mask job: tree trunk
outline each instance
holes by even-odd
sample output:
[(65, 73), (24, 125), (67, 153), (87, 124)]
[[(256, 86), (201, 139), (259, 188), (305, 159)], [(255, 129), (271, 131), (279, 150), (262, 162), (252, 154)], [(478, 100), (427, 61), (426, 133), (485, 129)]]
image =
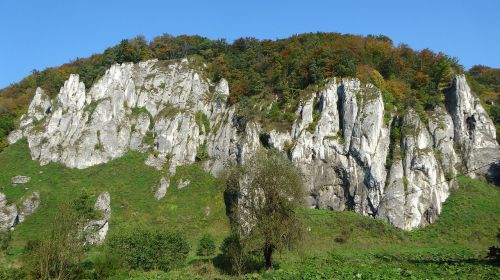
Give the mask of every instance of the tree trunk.
[(265, 245), (264, 249), (265, 265), (266, 269), (269, 270), (273, 270), (273, 264), (272, 260), (273, 246), (271, 245)]

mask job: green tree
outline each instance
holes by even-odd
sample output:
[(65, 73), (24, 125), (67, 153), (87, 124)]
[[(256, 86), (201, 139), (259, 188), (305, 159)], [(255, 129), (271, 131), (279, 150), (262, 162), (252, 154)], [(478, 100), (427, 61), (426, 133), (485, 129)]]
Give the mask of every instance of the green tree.
[(257, 152), (254, 157), (242, 166), (230, 168), (223, 176), (223, 180), (229, 193), (237, 192), (239, 199), (233, 208), (232, 214), (233, 231), (237, 233), (242, 232), (245, 239), (252, 240), (252, 244), (263, 253), (266, 269), (273, 269), (273, 252), (290, 248), (301, 239), (303, 230), (302, 224), (296, 212), (298, 208), (302, 206), (305, 195), (302, 179), (295, 167), (279, 152), (271, 150)]

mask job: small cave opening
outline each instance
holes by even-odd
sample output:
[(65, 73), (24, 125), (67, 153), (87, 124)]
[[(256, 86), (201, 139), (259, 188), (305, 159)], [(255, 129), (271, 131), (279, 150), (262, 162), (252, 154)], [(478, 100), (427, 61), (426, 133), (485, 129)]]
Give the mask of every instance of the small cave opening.
[(271, 144), (270, 143), (270, 135), (266, 133), (263, 133), (259, 135), (259, 139), (261, 144), (264, 148), (268, 149), (272, 148)]
[(497, 186), (500, 186), (500, 162), (494, 162), (489, 166), (487, 171), (486, 174), (486, 178), (488, 182), (493, 184)]
[(476, 126), (476, 120), (474, 116), (471, 116), (467, 118), (466, 121), (468, 131), (471, 132), (474, 130), (475, 130)]
[(50, 106), (45, 110), (45, 114), (50, 114), (52, 109), (51, 110), (51, 106)]

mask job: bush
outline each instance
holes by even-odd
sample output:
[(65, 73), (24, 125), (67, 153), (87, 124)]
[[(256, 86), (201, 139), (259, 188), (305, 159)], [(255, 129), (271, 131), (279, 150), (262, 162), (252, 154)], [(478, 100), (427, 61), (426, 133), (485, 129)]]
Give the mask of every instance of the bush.
[(241, 275), (245, 272), (245, 258), (244, 245), (238, 234), (234, 233), (229, 236), (230, 237), (225, 238), (222, 244), (220, 249), (222, 253), (221, 263), (222, 268), (234, 274)]
[(25, 250), (28, 254), (25, 268), (33, 279), (78, 279), (81, 275), (81, 271), (80, 262), (84, 253), (84, 238), (79, 230), (81, 223), (80, 218), (74, 209), (68, 204), (63, 204), (58, 210), (51, 224), (50, 233), (48, 238), (39, 242), (31, 242)]
[(0, 267), (0, 280), (5, 280), (20, 279), (24, 279), (26, 278), (26, 274), (20, 269), (16, 268), (8, 268)]
[[(487, 257), (498, 262), (500, 261), (500, 247), (496, 246), (490, 246), (489, 249)], [(500, 228), (498, 228), (498, 232), (496, 236), (497, 242), (498, 243), (500, 243)]]
[(197, 255), (207, 257), (213, 255), (215, 252), (216, 247), (214, 239), (211, 235), (205, 234), (199, 241), (199, 242), (197, 250)]
[(110, 236), (107, 244), (109, 251), (122, 256), (130, 268), (137, 269), (151, 270), (156, 269), (167, 271), (181, 266), (184, 264), (190, 249), (189, 244), (183, 236), (177, 233), (146, 229), (132, 229), (134, 230), (117, 231), (117, 234)]
[(91, 259), (83, 263), (83, 266), (85, 270), (85, 278), (94, 279), (107, 279), (110, 277), (118, 274), (120, 270), (126, 267), (123, 258), (119, 255), (108, 252), (104, 252), (98, 254)]
[(94, 200), (95, 200), (90, 194), (85, 191), (82, 191), (77, 197), (77, 198), (72, 201), (71, 204), (72, 207), (81, 218), (85, 220), (94, 220), (99, 219), (101, 218), (101, 214), (97, 211), (95, 210), (94, 205)]

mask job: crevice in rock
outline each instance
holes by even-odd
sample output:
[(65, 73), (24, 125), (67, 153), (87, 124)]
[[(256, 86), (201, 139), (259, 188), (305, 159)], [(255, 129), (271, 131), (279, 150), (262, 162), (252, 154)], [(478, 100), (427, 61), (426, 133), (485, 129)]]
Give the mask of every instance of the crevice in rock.
[(472, 138), (472, 132), (475, 130), (476, 126), (476, 120), (474, 116), (469, 116), (471, 117), (467, 117), (466, 121), (467, 125), (467, 128), (469, 132), (469, 137)]
[(259, 135), (259, 139), (262, 146), (266, 149), (271, 149), (272, 147), (272, 145), (270, 143), (270, 135), (267, 133), (262, 133)]
[(344, 129), (344, 110), (343, 106), (345, 102), (344, 85), (342, 84), (338, 87), (337, 92), (338, 97), (337, 102), (337, 110), (339, 118), (339, 128), (342, 132)]

